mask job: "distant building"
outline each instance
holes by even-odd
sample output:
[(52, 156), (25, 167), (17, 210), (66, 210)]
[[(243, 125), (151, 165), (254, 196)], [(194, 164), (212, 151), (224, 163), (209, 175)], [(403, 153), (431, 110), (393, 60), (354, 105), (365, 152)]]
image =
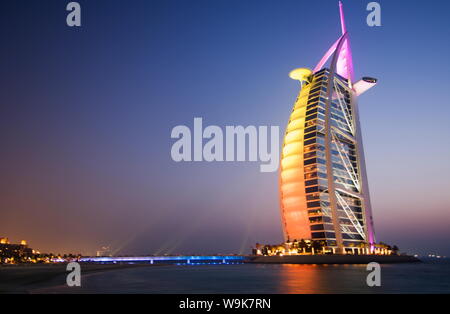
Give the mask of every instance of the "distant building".
[(34, 254), (33, 249), (29, 248), (26, 241), (22, 240), (20, 244), (11, 244), (6, 236), (5, 238), (0, 238), (0, 263), (17, 263), (26, 262), (33, 258)]
[(96, 256), (99, 257), (111, 257), (112, 255), (112, 254), (111, 250), (109, 246), (105, 246), (103, 247), (99, 250), (96, 252)]

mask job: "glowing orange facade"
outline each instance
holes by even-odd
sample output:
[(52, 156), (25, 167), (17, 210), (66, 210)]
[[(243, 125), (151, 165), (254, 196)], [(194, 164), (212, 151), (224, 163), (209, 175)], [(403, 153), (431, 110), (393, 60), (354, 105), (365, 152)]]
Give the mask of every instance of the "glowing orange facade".
[(284, 231), (287, 239), (307, 239), (311, 238), (311, 233), (309, 225), (309, 220), (306, 205), (305, 183), (304, 176), (304, 129), (307, 103), (310, 89), (309, 85), (301, 90), (296, 102), (287, 127), (282, 151), (280, 173), (280, 198)]

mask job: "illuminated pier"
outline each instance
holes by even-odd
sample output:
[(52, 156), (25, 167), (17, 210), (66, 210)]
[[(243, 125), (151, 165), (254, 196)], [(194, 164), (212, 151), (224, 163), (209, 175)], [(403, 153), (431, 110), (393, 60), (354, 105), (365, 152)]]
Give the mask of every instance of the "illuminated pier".
[(79, 262), (96, 263), (137, 263), (160, 264), (190, 264), (194, 265), (199, 264), (238, 264), (243, 263), (246, 258), (245, 256), (143, 256), (139, 257), (84, 257), (79, 259)]

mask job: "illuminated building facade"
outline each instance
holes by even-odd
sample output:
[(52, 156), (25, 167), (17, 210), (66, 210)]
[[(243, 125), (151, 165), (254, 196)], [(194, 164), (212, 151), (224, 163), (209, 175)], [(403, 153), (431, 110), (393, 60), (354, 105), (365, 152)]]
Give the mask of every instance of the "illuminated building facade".
[(363, 147), (358, 112), (357, 97), (378, 83), (376, 79), (366, 77), (356, 82), (353, 78), (353, 65), (349, 39), (345, 24), (342, 3), (339, 1), (342, 35), (331, 47), (313, 70), (303, 68), (292, 71), (289, 77), (300, 81), (301, 89), (288, 122), (283, 145), (280, 172), (280, 204), (283, 228), (286, 242), (303, 239), (308, 239), (322, 241), (328, 249), (332, 249), (336, 252), (343, 252), (348, 248), (372, 246), (375, 242), (372, 213), (364, 159)]
[(29, 248), (26, 241), (22, 240), (20, 244), (11, 244), (7, 237), (0, 237), (0, 264), (11, 262), (17, 262), (28, 261), (33, 255), (33, 249)]

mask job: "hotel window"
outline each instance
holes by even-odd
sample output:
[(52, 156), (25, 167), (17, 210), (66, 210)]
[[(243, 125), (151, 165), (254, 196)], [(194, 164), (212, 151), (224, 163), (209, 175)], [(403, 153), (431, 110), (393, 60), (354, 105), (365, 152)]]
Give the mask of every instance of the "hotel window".
[(304, 133), (308, 133), (316, 130), (318, 128), (315, 126), (311, 127), (308, 127), (310, 128), (305, 129)]
[(305, 153), (310, 152), (316, 149), (316, 146), (314, 145), (309, 146), (304, 148)]
[(315, 121), (309, 121), (305, 123), (305, 127), (309, 127), (310, 126), (315, 125)]
[(317, 193), (313, 193), (315, 194), (308, 194), (306, 197), (307, 200), (309, 201), (314, 200), (318, 200), (319, 198), (319, 194)]
[(308, 166), (304, 168), (305, 172), (309, 172), (314, 171), (318, 168), (314, 165), (315, 166)]
[(322, 159), (319, 158), (318, 161), (318, 163), (323, 164), (325, 165), (326, 163), (326, 161)]
[(305, 186), (309, 186), (316, 185), (318, 184), (318, 180), (316, 179), (314, 180), (305, 181)]
[(305, 178), (306, 180), (310, 179), (317, 178), (317, 172), (312, 172), (314, 173), (309, 173), (305, 174)]
[(320, 224), (316, 225), (312, 225), (311, 224), (310, 229), (314, 231), (324, 230), (324, 228), (323, 224)]
[(311, 110), (310, 108), (307, 108), (306, 115), (304, 116), (308, 116), (317, 112), (316, 106), (312, 106)]
[(305, 188), (305, 192), (308, 193), (318, 192), (319, 191), (319, 187), (317, 186), (313, 186), (315, 187), (311, 187)]
[(308, 165), (316, 163), (316, 159), (314, 158), (312, 159), (306, 160), (304, 161), (304, 165)]
[(320, 202), (309, 202), (308, 204), (307, 202), (307, 207), (310, 208), (320, 207)]
[(311, 224), (316, 223), (321, 223), (323, 221), (322, 217), (310, 217), (309, 219)]
[(305, 121), (307, 121), (317, 118), (317, 114), (312, 114), (314, 115), (311, 115), (307, 117), (306, 117)]
[(312, 232), (312, 238), (315, 239), (322, 238), (326, 238), (325, 233), (326, 232)]

